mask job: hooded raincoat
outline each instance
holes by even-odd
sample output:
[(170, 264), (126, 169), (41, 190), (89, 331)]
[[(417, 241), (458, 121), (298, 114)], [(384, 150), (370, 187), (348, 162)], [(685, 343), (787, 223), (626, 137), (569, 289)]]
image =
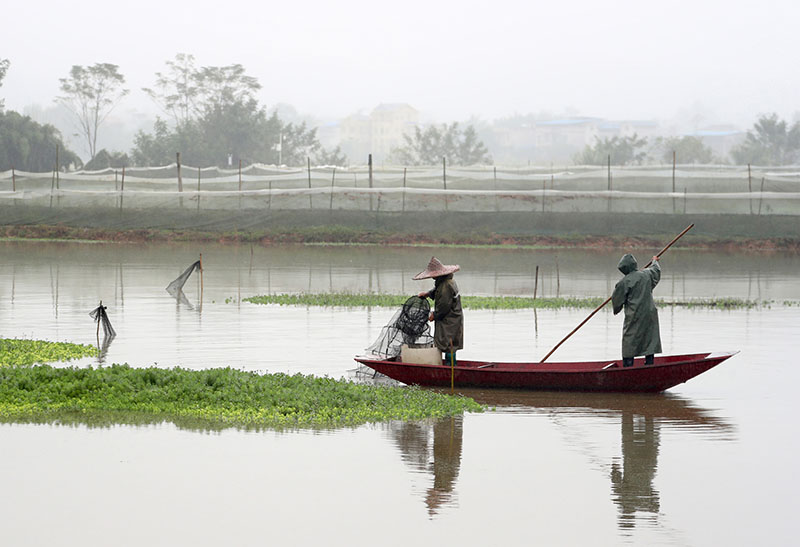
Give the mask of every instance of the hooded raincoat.
[(463, 349), (463, 316), (460, 296), (458, 287), (453, 278), (453, 273), (434, 278), (435, 286), (428, 294), (434, 301), (434, 343), (440, 351), (447, 352), (458, 350)]
[(627, 254), (619, 262), (618, 269), (626, 276), (616, 284), (612, 297), (613, 313), (618, 314), (624, 307), (625, 313), (622, 341), (622, 357), (625, 358), (662, 353), (657, 310), (652, 295), (653, 289), (660, 280), (661, 270), (658, 261), (654, 261), (651, 266), (639, 272), (635, 256)]

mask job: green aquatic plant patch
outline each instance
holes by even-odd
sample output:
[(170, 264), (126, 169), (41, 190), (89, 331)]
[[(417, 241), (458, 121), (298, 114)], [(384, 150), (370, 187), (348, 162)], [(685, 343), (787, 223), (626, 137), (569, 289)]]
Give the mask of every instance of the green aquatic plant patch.
[[(304, 306), (342, 307), (400, 307), (410, 295), (404, 295), (337, 293), (319, 293), (315, 294), (301, 293), (299, 294), (283, 294), (263, 295), (244, 298), (243, 301), (256, 304), (270, 304)], [(465, 296), (462, 297), (462, 307), (470, 309), (553, 309), (576, 308), (594, 309), (605, 300), (600, 297), (540, 297), (536, 298), (516, 296)], [(660, 306), (676, 306), (729, 309), (758, 307), (769, 303), (733, 298), (720, 298), (679, 301), (657, 300)]]
[(58, 368), (47, 365), (32, 367), (8, 367), (0, 369), (0, 421), (61, 421), (60, 416), (95, 415), (99, 413), (132, 413), (161, 418), (167, 421), (199, 421), (209, 424), (210, 428), (230, 427), (253, 428), (316, 428), (349, 426), (393, 420), (419, 420), (482, 411), (483, 407), (471, 399), (413, 387), (375, 386), (322, 377), (280, 374), (260, 374), (227, 368), (201, 370), (149, 368), (136, 368), (116, 364), (108, 367), (88, 368)]
[(54, 342), (39, 340), (17, 339), (8, 339), (0, 338), (0, 366), (22, 366), (35, 364), (70, 360), (97, 355), (97, 348), (89, 345), (76, 344), (63, 342)]

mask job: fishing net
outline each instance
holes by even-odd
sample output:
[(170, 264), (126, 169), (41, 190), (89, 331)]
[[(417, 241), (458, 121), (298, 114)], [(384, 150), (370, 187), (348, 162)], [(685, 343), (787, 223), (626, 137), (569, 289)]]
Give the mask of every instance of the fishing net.
[(375, 355), (388, 359), (394, 358), (400, 355), (402, 345), (406, 344), (412, 347), (431, 347), (433, 342), (428, 321), (430, 310), (430, 305), (427, 299), (416, 296), (407, 299), (401, 309), (397, 311), (387, 325), (383, 327), (377, 340), (365, 350)]
[(116, 333), (111, 324), (106, 311), (107, 307), (103, 306), (101, 301), (98, 307), (89, 313), (90, 317), (103, 328), (104, 336), (107, 338), (116, 336)]
[(166, 287), (166, 291), (172, 296), (182, 301), (186, 299), (182, 290), (190, 275), (196, 270), (201, 270), (201, 262), (199, 259), (190, 266), (179, 276)]

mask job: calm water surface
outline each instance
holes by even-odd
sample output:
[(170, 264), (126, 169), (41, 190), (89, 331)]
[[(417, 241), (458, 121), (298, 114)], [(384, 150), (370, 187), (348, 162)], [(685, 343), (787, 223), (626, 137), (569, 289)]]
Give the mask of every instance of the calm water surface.
[[(800, 308), (783, 302), (800, 300), (799, 256), (779, 254), (729, 254), (670, 251), (663, 261), (664, 274), (656, 296), (667, 298), (732, 297), (774, 301), (770, 308), (727, 311), (663, 308), (660, 313), (663, 345), (667, 353), (738, 350), (742, 353), (690, 382), (657, 396), (464, 391), (493, 410), (430, 423), (393, 423), (322, 432), (199, 431), (176, 425), (0, 424), (0, 481), (5, 493), (0, 502), (3, 545), (309, 545), (434, 545), (711, 545), (792, 544), (796, 538), (793, 523), (800, 485), (792, 466), (797, 447), (794, 418), (800, 411), (793, 389), (800, 377), (796, 356)], [(241, 369), (352, 377), (354, 356), (370, 343), (395, 310), (258, 306), (240, 302), (243, 297), (270, 292), (367, 291), (414, 294), (428, 285), (410, 280), (435, 252), (444, 261), (461, 263), (458, 281), (464, 294), (533, 294), (535, 266), (540, 265), (539, 295), (606, 296), (617, 279), (618, 252), (500, 250), (205, 246), (0, 243), (0, 335), (95, 343), (95, 326), (87, 314), (102, 298), (118, 334), (102, 357), (103, 362), (198, 368), (230, 365)], [(585, 310), (552, 311), (466, 311), (464, 358), (531, 360), (539, 358), (588, 314)], [(602, 311), (553, 356), (560, 360), (617, 357), (622, 319)], [(198, 282), (190, 278), (183, 303), (170, 297), (163, 288), (201, 253), (205, 264), (202, 306)], [(657, 249), (633, 249), (643, 262)], [(78, 364), (97, 364), (97, 357)]]

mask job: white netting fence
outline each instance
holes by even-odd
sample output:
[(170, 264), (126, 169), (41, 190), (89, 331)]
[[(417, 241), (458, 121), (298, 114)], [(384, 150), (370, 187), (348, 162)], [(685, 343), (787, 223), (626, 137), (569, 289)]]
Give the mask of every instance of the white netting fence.
[(309, 169), (291, 169), (255, 164), (242, 169), (199, 168), (173, 165), (163, 167), (58, 173), (0, 172), (0, 206), (92, 211), (108, 209), (152, 211), (171, 210), (218, 211), (253, 210), (264, 211), (305, 210), (400, 212), (450, 211), (455, 212), (643, 213), (685, 214), (800, 215), (800, 167), (685, 166), (671, 167), (571, 167), (563, 170), (493, 168), (379, 168), (370, 173), (366, 167), (350, 168), (317, 167)]

